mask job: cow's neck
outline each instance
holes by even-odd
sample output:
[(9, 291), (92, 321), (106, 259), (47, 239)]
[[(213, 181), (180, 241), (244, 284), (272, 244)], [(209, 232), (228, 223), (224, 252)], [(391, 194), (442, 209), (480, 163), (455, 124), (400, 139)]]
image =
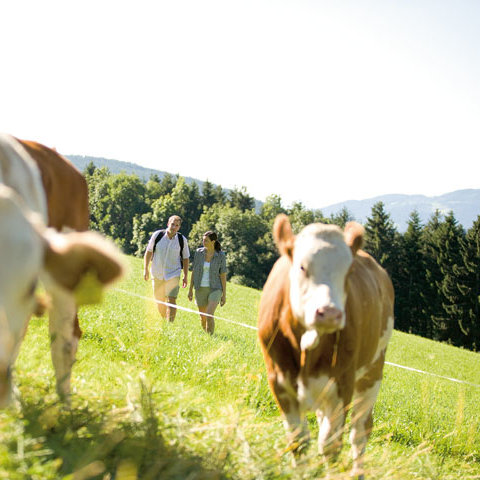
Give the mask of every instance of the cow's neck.
[(325, 334), (320, 336), (318, 345), (314, 348), (301, 351), (300, 362), (302, 373), (308, 376), (309, 372), (318, 370), (319, 365), (323, 367), (321, 368), (333, 369), (337, 366), (338, 348), (339, 347), (340, 335), (335, 333), (330, 334)]
[(305, 328), (300, 324), (293, 314), (289, 301), (281, 317), (281, 323), (280, 328), (285, 334), (293, 348), (294, 351), (300, 351), (300, 346), (301, 338), (304, 332), (305, 332)]

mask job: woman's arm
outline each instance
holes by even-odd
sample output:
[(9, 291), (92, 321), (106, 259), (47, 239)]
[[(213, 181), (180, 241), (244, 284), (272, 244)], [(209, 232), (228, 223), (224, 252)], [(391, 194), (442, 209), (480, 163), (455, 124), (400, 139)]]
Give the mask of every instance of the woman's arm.
[(227, 285), (226, 278), (226, 273), (222, 273), (220, 274), (220, 278), (222, 285), (222, 289), (223, 291), (221, 299), (220, 304), (222, 307), (226, 302), (226, 283)]
[(188, 294), (188, 297), (189, 301), (192, 301), (193, 297), (193, 271), (192, 269), (190, 280), (190, 286)]
[(193, 290), (194, 284), (193, 280), (197, 257), (197, 251), (195, 251), (192, 265), (192, 269), (190, 279), (190, 286), (188, 294), (188, 298), (191, 302), (193, 298)]

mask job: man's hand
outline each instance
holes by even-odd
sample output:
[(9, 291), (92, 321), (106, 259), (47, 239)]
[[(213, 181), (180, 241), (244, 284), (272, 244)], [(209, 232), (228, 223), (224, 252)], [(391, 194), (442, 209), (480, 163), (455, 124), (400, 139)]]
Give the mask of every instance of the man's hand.
[(146, 270), (144, 270), (144, 280), (147, 281), (149, 280), (149, 273), (148, 269)]

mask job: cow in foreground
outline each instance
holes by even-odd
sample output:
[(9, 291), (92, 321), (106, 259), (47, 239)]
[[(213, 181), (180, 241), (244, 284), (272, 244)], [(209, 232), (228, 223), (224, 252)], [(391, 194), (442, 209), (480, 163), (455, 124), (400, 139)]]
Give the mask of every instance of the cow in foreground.
[(346, 225), (345, 232), (333, 225), (312, 224), (304, 228), (296, 238), (286, 215), (278, 215), (274, 225), (274, 238), (281, 255), (273, 267), (264, 287), (259, 308), (259, 338), (266, 366), (270, 388), (283, 415), (293, 450), (309, 438), (303, 414), (314, 410), (319, 425), (318, 446), (325, 459), (335, 459), (341, 448), (346, 415), (352, 409), (350, 438), (353, 458), (353, 475), (363, 478), (363, 454), (373, 424), (372, 411), (381, 383), (386, 350), (393, 328), (393, 312), (394, 294), (392, 284), (385, 270), (369, 255), (360, 249), (363, 242), (363, 227), (353, 221)]
[[(89, 211), (88, 186), (85, 178), (69, 160), (61, 155), (57, 151), (37, 142), (17, 138), (17, 140), (30, 156), (40, 171), (41, 179), (47, 202), (47, 226), (55, 229), (60, 232), (83, 231), (89, 230)], [(54, 288), (48, 291), (53, 307), (49, 313), (49, 325), (52, 344), (51, 346), (52, 360), (57, 377), (63, 379), (62, 383), (57, 383), (57, 389), (61, 396), (67, 396), (70, 391), (70, 375), (68, 371), (68, 362), (75, 359), (78, 343), (82, 333), (79, 324), (76, 301), (73, 295), (61, 293), (58, 289)], [(56, 333), (58, 329), (57, 324), (64, 325), (68, 334), (70, 327), (74, 328), (71, 340), (63, 338)], [(68, 342), (71, 348), (64, 348), (64, 342)]]
[[(60, 233), (46, 226), (51, 205), (48, 205), (40, 170), (20, 142), (8, 135), (0, 134), (0, 263), (1, 267), (0, 284), (0, 406), (6, 406), (11, 396), (11, 371), (19, 350), (30, 316), (38, 311), (39, 303), (35, 288), (41, 279), (52, 300), (49, 322), (53, 360), (57, 382), (57, 391), (62, 398), (68, 398), (70, 391), (70, 377), (76, 351), (75, 324), (76, 302), (80, 297), (86, 302), (98, 299), (98, 289), (122, 275), (122, 266), (118, 252), (113, 246), (99, 235), (91, 232)], [(70, 216), (75, 217), (77, 211), (72, 207)], [(72, 201), (68, 204), (73, 207), (76, 203)]]

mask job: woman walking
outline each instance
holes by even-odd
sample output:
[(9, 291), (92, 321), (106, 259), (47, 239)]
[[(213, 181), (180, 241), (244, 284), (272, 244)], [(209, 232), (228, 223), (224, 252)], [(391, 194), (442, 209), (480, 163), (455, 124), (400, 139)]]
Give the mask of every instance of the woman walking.
[(193, 288), (195, 288), (195, 298), (200, 314), (201, 321), (203, 329), (209, 334), (213, 334), (215, 326), (214, 318), (207, 315), (213, 315), (219, 302), (222, 307), (226, 301), (226, 259), (225, 254), (221, 249), (216, 233), (212, 231), (207, 231), (203, 236), (203, 247), (197, 249), (194, 256), (188, 299), (192, 302), (193, 296)]

